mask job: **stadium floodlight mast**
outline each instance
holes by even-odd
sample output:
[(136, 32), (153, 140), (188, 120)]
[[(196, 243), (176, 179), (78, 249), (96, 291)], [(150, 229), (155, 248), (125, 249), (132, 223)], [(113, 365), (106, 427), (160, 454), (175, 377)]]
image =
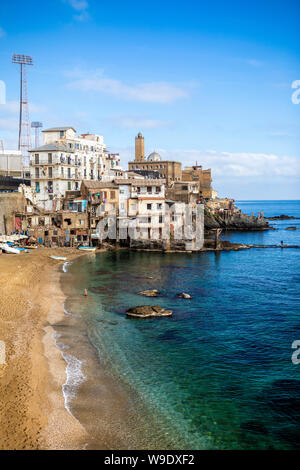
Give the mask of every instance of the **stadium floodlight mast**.
[(30, 124), (29, 120), (28, 99), (27, 87), (26, 70), (26, 66), (33, 66), (33, 60), (31, 56), (24, 55), (18, 54), (13, 54), (12, 59), (12, 63), (20, 65), (20, 105), (19, 126), (19, 130), (18, 149), (21, 150), (23, 158), (23, 166), (25, 163), (25, 166), (29, 165), (28, 158), (28, 151), (31, 147)]
[(43, 126), (44, 125), (40, 122), (32, 122), (30, 127), (35, 129), (35, 148), (38, 148), (39, 146), (39, 128), (42, 128)]

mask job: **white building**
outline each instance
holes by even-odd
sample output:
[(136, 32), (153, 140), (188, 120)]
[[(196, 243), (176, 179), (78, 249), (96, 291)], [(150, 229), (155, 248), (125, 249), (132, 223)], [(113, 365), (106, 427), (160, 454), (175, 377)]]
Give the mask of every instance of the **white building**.
[(13, 150), (0, 150), (0, 176), (8, 176), (16, 178), (23, 178), (23, 173), (22, 156), (21, 151)]
[(31, 184), (37, 195), (37, 204), (41, 207), (47, 210), (58, 210), (62, 208), (61, 203), (66, 191), (75, 190), (80, 190), (80, 184), (82, 180), (110, 180), (114, 177), (116, 168), (121, 170), (119, 165), (120, 159), (118, 154), (109, 154), (106, 149), (102, 136), (94, 134), (87, 134), (77, 135), (75, 129), (71, 127), (54, 128), (43, 130), (43, 146), (30, 150)]
[(119, 187), (119, 220), (126, 219), (133, 220), (136, 227), (137, 239), (147, 239), (149, 240), (162, 239), (165, 211), (165, 185), (166, 181), (163, 179), (134, 179), (122, 180), (116, 179), (115, 182)]

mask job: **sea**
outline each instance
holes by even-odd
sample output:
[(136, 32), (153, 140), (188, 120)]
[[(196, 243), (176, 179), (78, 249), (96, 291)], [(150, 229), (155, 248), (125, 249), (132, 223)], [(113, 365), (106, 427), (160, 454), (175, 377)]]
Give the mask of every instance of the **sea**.
[[(292, 362), (293, 343), (300, 339), (300, 248), (254, 248), (239, 251), (191, 253), (134, 252), (127, 250), (105, 252), (82, 257), (64, 267), (62, 285), (67, 296), (65, 304), (66, 321), (57, 326), (58, 346), (62, 349), (67, 365), (68, 377), (63, 389), (67, 409), (96, 436), (91, 448), (101, 445), (108, 448), (191, 449), (300, 449), (300, 364)], [(268, 245), (280, 244), (300, 246), (300, 219), (269, 221), (276, 230), (241, 232), (222, 232), (221, 239), (249, 244)], [(268, 217), (284, 214), (300, 218), (300, 201), (236, 201), (236, 205), (246, 214), (262, 212)], [(125, 314), (127, 308), (141, 304), (162, 306), (173, 311), (173, 316), (168, 318), (130, 319)], [(138, 291), (157, 288), (161, 294), (156, 298), (140, 297)], [(180, 292), (187, 292), (193, 297), (189, 300), (178, 298)], [(87, 298), (82, 295), (85, 287), (88, 291)], [(293, 225), (298, 230), (285, 230)]]

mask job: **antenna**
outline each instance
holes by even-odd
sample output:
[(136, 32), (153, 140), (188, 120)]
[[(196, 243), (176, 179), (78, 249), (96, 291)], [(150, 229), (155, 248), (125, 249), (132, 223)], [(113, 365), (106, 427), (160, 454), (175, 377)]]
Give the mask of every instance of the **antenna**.
[(40, 122), (31, 122), (31, 128), (34, 128), (35, 130), (35, 148), (38, 148), (39, 146), (39, 128), (42, 128), (43, 126), (44, 125)]
[(33, 66), (33, 61), (32, 57), (18, 54), (14, 54), (12, 57), (12, 63), (20, 65), (20, 104), (19, 125), (19, 129), (18, 150), (21, 150), (23, 163), (23, 167), (29, 166), (29, 156), (28, 151), (31, 147), (30, 125), (29, 116), (28, 101), (27, 78), (27, 66)]

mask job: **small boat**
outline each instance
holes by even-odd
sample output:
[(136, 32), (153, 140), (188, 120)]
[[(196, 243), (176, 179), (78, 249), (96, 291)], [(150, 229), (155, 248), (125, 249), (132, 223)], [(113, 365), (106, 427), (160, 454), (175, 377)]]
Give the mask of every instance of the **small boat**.
[(78, 249), (84, 251), (94, 252), (96, 251), (96, 247), (86, 246), (87, 247), (83, 246), (79, 246)]
[(3, 251), (9, 254), (9, 253), (12, 254), (19, 254), (22, 252), (19, 249), (11, 247), (10, 246), (6, 244), (2, 244), (1, 246), (0, 244), (0, 247), (2, 250)]
[(39, 247), (36, 245), (26, 245), (26, 248), (29, 249), (36, 249)]
[(67, 259), (66, 257), (58, 256), (51, 255), (50, 258), (57, 260), (64, 261), (68, 260)]
[(21, 247), (10, 242), (7, 243), (7, 244), (10, 248), (14, 248), (20, 251), (21, 252), (29, 253), (29, 251), (25, 248)]

